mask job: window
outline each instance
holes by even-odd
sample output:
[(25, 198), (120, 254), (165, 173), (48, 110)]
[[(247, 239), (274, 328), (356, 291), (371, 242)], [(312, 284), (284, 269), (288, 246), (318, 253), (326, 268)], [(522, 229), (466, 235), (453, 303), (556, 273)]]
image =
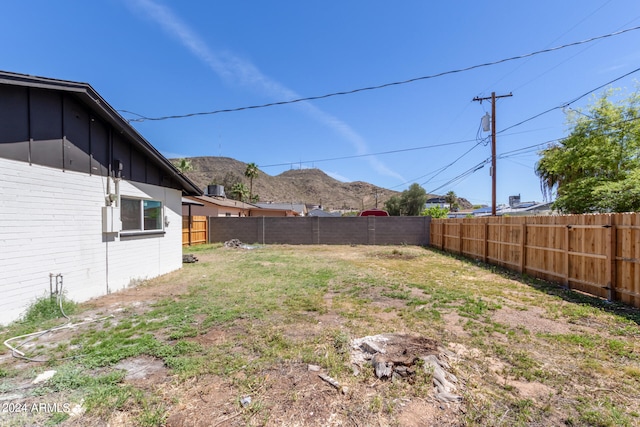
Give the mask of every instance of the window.
[(121, 211), (122, 229), (126, 231), (127, 230), (141, 230), (141, 200), (133, 199), (121, 198)]
[(144, 230), (162, 230), (162, 203), (158, 201), (148, 200), (143, 200), (144, 226)]
[(121, 197), (121, 218), (123, 231), (151, 231), (163, 229), (163, 213), (162, 202), (153, 200), (146, 200)]

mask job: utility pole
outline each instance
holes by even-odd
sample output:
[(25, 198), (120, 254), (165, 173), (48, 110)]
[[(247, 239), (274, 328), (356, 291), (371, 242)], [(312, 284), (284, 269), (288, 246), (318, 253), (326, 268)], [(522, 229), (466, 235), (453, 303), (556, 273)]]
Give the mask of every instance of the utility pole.
[(512, 93), (505, 95), (496, 96), (495, 92), (492, 92), (491, 97), (474, 97), (472, 101), (477, 101), (481, 103), (485, 100), (491, 100), (492, 107), (491, 120), (491, 133), (492, 139), (491, 143), (492, 153), (492, 164), (491, 168), (492, 182), (492, 208), (491, 215), (496, 217), (496, 98), (512, 97)]

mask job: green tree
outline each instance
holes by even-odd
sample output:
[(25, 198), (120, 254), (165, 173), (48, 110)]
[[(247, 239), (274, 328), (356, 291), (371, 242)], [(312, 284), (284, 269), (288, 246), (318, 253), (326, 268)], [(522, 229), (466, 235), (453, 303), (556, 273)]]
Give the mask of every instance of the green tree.
[(173, 163), (179, 171), (184, 174), (185, 173), (193, 170), (194, 169), (192, 164), (190, 160), (185, 158), (183, 158), (176, 160), (178, 161)]
[(449, 205), (449, 210), (451, 211), (455, 211), (458, 209), (455, 207), (459, 206), (457, 202), (459, 201), (458, 200), (456, 193), (453, 191), (449, 191), (445, 196), (445, 200)]
[(419, 184), (415, 183), (399, 195), (393, 196), (384, 203), (385, 209), (391, 216), (398, 216), (402, 215), (411, 216), (418, 216), (423, 210), (428, 197), (426, 192)]
[(242, 201), (244, 202), (247, 198), (249, 193), (247, 188), (244, 184), (239, 182), (239, 183), (234, 184), (232, 188), (231, 187), (231, 192), (232, 198), (236, 200)]
[(394, 195), (386, 201), (384, 203), (384, 209), (388, 212), (390, 216), (399, 216), (402, 214), (401, 209), (401, 200), (400, 196)]
[(449, 211), (449, 209), (443, 207), (437, 206), (433, 206), (428, 208), (427, 208), (421, 212), (421, 216), (429, 216), (432, 218), (447, 218)]
[(640, 120), (640, 93), (637, 89), (633, 94), (617, 102), (612, 101), (614, 91), (607, 91), (591, 105), (586, 113), (578, 112), (569, 113), (568, 120), (572, 129), (568, 137), (542, 151), (540, 159), (536, 165), (536, 173), (540, 179), (542, 189), (546, 199), (551, 199), (555, 196), (554, 208), (567, 213), (611, 212), (635, 211), (640, 210), (640, 155)]
[(425, 206), (426, 201), (428, 198), (426, 191), (417, 183), (412, 183), (408, 190), (403, 191), (402, 196), (403, 205), (406, 216), (417, 216), (421, 213)]
[(258, 166), (254, 163), (249, 163), (246, 168), (245, 173), (244, 172), (245, 177), (249, 178), (250, 183), (249, 192), (249, 200), (253, 201), (254, 200), (253, 191), (253, 180), (258, 177), (259, 173), (259, 171)]
[(629, 172), (625, 179), (618, 181), (605, 183), (593, 190), (597, 201), (599, 210), (604, 211), (610, 210), (614, 212), (631, 212), (640, 210), (640, 168)]

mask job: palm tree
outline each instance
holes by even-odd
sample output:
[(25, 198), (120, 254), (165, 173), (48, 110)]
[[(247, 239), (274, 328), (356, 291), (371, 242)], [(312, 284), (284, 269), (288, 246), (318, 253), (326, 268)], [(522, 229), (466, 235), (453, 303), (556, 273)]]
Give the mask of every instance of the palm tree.
[(245, 177), (249, 178), (250, 182), (249, 195), (249, 200), (253, 200), (253, 194), (252, 190), (253, 184), (253, 179), (258, 177), (259, 171), (258, 166), (254, 163), (249, 163), (246, 168), (245, 173), (244, 172)]
[(248, 191), (246, 187), (243, 183), (235, 183), (231, 189), (231, 193), (234, 197), (237, 200), (241, 201), (245, 201), (247, 197), (248, 193)]
[(449, 209), (450, 211), (454, 211), (454, 205), (457, 205), (457, 196), (454, 191), (449, 191), (445, 196), (445, 201), (450, 204), (449, 205)]

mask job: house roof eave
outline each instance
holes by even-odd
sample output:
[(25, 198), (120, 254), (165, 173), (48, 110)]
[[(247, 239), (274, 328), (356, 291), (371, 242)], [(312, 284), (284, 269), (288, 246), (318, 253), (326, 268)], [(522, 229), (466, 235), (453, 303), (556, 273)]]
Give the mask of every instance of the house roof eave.
[(4, 84), (61, 91), (75, 94), (100, 117), (122, 133), (127, 135), (143, 153), (153, 159), (167, 173), (178, 182), (182, 189), (183, 194), (190, 195), (201, 195), (202, 193), (198, 186), (183, 174), (165, 157), (141, 135), (112, 107), (94, 90), (90, 84), (28, 75), (3, 71), (0, 71), (0, 84)]

